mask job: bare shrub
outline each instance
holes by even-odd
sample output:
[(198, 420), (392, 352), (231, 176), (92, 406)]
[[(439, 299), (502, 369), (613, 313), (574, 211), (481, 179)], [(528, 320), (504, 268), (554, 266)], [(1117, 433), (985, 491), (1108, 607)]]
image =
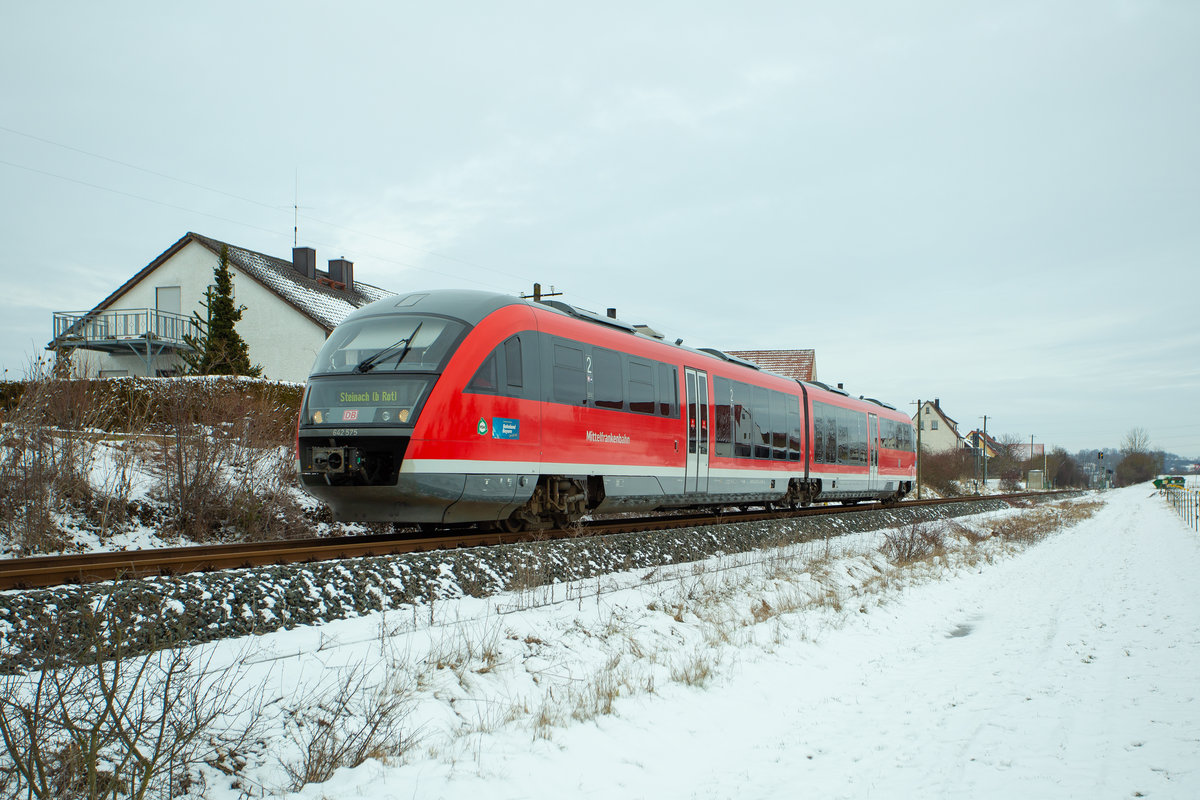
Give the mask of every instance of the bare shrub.
[(156, 504), (168, 518), (166, 529), (199, 541), (215, 539), (277, 539), (311, 535), (311, 527), (296, 496), (291, 450), (298, 387), (261, 381), (160, 379), (73, 379), (48, 360), (33, 363), (24, 381), (0, 386), (4, 424), (0, 434), (0, 536), (21, 554), (60, 551), (67, 543), (62, 517), (79, 520), (102, 538), (129, 520), (134, 475), (148, 467), (157, 475)]
[(41, 360), (30, 365), (27, 378), (15, 406), (8, 409), (0, 438), (0, 522), (14, 548), (28, 554), (62, 550), (66, 540), (55, 522), (55, 514), (69, 504), (86, 505), (95, 500), (89, 474), (95, 455), (97, 423), (107, 413), (93, 403), (93, 382), (70, 377), (54, 370), (49, 361)]
[(294, 737), (302, 752), (298, 760), (285, 762), (281, 765), (290, 780), (290, 791), (297, 791), (309, 783), (321, 783), (329, 779), (338, 768), (359, 766), (368, 759), (399, 756), (416, 742), (416, 733), (404, 731), (412, 706), (411, 694), (403, 687), (391, 684), (375, 687), (368, 683), (368, 671), (363, 665), (350, 670), (339, 685), (313, 703), (307, 701), (305, 709), (293, 711)]
[(924, 560), (945, 553), (945, 530), (941, 525), (926, 523), (915, 523), (904, 527), (883, 532), (885, 540), (880, 549), (889, 560), (897, 564), (902, 565)]
[(1020, 472), (1016, 471), (1005, 471), (1001, 476), (999, 487), (1003, 492), (1012, 493), (1020, 491), (1021, 487), (1020, 482)]
[(126, 622), (110, 596), (91, 608), (80, 609), (88, 635), (79, 650), (56, 653), (39, 673), (0, 675), (0, 736), (7, 752), (0, 759), (0, 789), (6, 796), (114, 798), (118, 797), (145, 798), (171, 797), (188, 792), (201, 762), (220, 760), (237, 752), (253, 734), (261, 702), (256, 690), (243, 688), (240, 667), (216, 669), (210, 651), (192, 649), (162, 650), (126, 660), (122, 651)]
[(290, 455), (278, 409), (269, 398), (247, 397), (235, 391), (214, 392), (209, 382), (189, 381), (178, 384), (163, 399), (157, 411), (163, 427), (158, 439), (159, 496), (169, 504), (171, 521), (177, 532), (199, 542), (218, 539), (268, 539), (291, 538), (309, 533), (300, 508), (286, 491), (291, 480)]
[(944, 497), (962, 495), (962, 487), (972, 480), (975, 474), (975, 461), (971, 451), (961, 450), (949, 450), (942, 452), (923, 453), (921, 459), (921, 475), (924, 483)]

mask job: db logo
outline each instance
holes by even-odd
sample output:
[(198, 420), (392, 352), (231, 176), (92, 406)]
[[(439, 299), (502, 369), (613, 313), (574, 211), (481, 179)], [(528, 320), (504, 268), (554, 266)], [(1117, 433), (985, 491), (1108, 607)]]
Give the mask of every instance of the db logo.
[(356, 421), (358, 418), (358, 409), (348, 409), (343, 411), (343, 421)]

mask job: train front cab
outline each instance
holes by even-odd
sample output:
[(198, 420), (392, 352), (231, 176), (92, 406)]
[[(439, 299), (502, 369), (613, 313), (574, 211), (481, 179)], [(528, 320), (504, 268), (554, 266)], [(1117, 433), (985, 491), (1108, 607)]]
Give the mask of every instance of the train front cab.
[[(301, 408), (297, 439), (297, 467), (306, 490), (329, 505), (336, 520), (441, 524), (450, 509), (472, 493), (492, 498), (516, 495), (516, 481), (478, 479), (468, 487), (468, 475), (451, 463), (462, 459), (447, 456), (446, 447), (430, 449), (430, 436), (446, 436), (447, 398), (458, 398), (464, 385), (462, 357), (472, 358), (475, 351), (487, 352), (478, 324), (514, 299), (478, 292), (428, 292), (381, 300), (354, 313), (333, 332), (317, 356)], [(538, 426), (530, 423), (526, 430), (536, 438)], [(472, 436), (481, 438), (472, 419)], [(455, 438), (465, 439), (465, 432), (453, 431)], [(446, 391), (453, 381), (458, 391)]]

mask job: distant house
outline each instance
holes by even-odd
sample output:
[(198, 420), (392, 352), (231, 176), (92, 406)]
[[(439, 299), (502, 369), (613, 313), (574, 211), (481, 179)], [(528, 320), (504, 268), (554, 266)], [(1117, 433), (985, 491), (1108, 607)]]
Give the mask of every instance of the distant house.
[(303, 382), (326, 336), (354, 309), (393, 293), (354, 279), (353, 263), (340, 258), (328, 261), (328, 270), (317, 270), (315, 249), (304, 247), (294, 248), (291, 262), (189, 232), (89, 311), (53, 313), (54, 338), (46, 348), (69, 353), (74, 368), (90, 376), (167, 376), (179, 374), (184, 366), (179, 354), (188, 348), (183, 336), (197, 334), (192, 312), (205, 316), (203, 302), (222, 248), (227, 245), (235, 304), (246, 307), (235, 329), (247, 343), (251, 361), (262, 366), (264, 377)]
[(963, 448), (965, 445), (957, 430), (957, 422), (946, 415), (940, 406), (940, 398), (922, 403), (913, 419), (920, 431), (921, 450), (929, 452), (939, 452)]
[(815, 362), (815, 349), (802, 349), (800, 350), (764, 350), (726, 351), (731, 355), (753, 362), (763, 369), (790, 378), (807, 381), (817, 381)]
[(985, 458), (994, 458), (1002, 452), (1001, 446), (991, 435), (986, 435), (981, 431), (977, 429), (968, 433), (964, 438), (964, 446), (971, 449), (977, 449), (982, 448)]

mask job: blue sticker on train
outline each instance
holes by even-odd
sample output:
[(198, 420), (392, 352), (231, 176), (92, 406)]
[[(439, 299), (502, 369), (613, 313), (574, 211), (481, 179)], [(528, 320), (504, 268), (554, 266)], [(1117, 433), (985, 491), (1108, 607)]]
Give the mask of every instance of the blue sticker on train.
[(516, 419), (499, 418), (493, 418), (492, 423), (492, 434), (494, 439), (504, 439), (515, 440), (519, 439), (520, 420)]

